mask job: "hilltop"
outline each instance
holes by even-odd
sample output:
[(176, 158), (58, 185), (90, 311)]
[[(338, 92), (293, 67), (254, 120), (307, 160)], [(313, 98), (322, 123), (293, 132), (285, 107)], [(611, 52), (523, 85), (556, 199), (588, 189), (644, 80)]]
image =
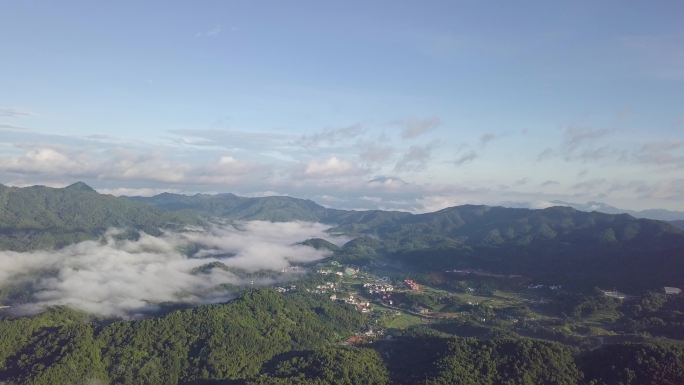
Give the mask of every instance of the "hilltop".
[(100, 235), (109, 228), (116, 227), (143, 231), (153, 234), (158, 234), (160, 229), (184, 223), (196, 223), (192, 218), (167, 212), (123, 198), (100, 194), (84, 183), (78, 182), (63, 188), (54, 188), (42, 186), (33, 186), (20, 188), (0, 185), (0, 249), (24, 250), (59, 247), (82, 240), (91, 239)]

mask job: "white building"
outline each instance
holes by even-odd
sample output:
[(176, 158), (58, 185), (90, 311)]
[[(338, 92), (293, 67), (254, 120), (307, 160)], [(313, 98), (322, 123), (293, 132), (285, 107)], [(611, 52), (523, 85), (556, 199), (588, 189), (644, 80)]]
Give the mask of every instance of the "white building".
[(680, 288), (674, 287), (664, 287), (664, 290), (665, 294), (670, 295), (678, 295), (682, 293), (682, 291)]

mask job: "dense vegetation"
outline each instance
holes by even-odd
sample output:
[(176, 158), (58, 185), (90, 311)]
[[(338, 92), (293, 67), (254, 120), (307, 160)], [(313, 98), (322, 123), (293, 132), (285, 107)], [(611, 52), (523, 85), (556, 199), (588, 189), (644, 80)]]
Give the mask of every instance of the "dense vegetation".
[(624, 344), (606, 345), (594, 350), (577, 353), (559, 344), (527, 339), (515, 339), (505, 338), (482, 340), (467, 338), (413, 336), (385, 343), (379, 348), (387, 357), (393, 384), (412, 384), (439, 385), (443, 384), (482, 385), (518, 384), (522, 385), (555, 384), (607, 385), (612, 384), (630, 385), (645, 384), (680, 384), (684, 379), (684, 349), (680, 346), (661, 344)]
[(258, 198), (240, 197), (230, 193), (213, 195), (205, 194), (198, 194), (191, 196), (168, 193), (164, 193), (151, 197), (131, 197), (130, 200), (153, 206), (166, 211), (181, 212), (239, 220), (255, 220), (288, 221), (298, 220), (307, 221), (324, 221), (336, 211), (327, 209), (317, 204), (312, 201), (288, 197), (270, 197)]
[(367, 348), (328, 347), (311, 351), (295, 352), (282, 355), (272, 361), (265, 364), (263, 373), (257, 378), (246, 383), (250, 385), (286, 385), (290, 384), (313, 385), (384, 385), (389, 383), (388, 373), (379, 354), (375, 351)]
[(578, 360), (579, 365), (584, 369), (585, 383), (592, 385), (676, 385), (684, 382), (684, 350), (681, 346), (646, 344), (622, 344), (618, 345), (608, 345), (581, 355)]
[(624, 315), (620, 324), (620, 328), (622, 332), (631, 333), (646, 333), (653, 335), (683, 340), (684, 338), (684, 297), (680, 296), (667, 296), (661, 293), (653, 292), (648, 292), (637, 300), (629, 302), (623, 306), (623, 311)]
[(76, 183), (65, 188), (50, 188), (42, 186), (19, 188), (0, 185), (0, 249), (25, 250), (60, 247), (75, 242), (96, 237), (111, 227), (118, 227), (143, 231), (153, 234), (158, 233), (160, 228), (182, 223), (191, 223), (196, 222), (190, 218), (163, 212), (157, 209), (121, 198), (99, 194), (83, 183)]
[(390, 219), (371, 224), (342, 225), (335, 229), (367, 236), (347, 245), (337, 254), (342, 260), (358, 263), (381, 259), (392, 262), (402, 262), (411, 270), (440, 271), (448, 269), (478, 268), (502, 274), (521, 274), (545, 282), (586, 287), (601, 286), (612, 286), (631, 290), (684, 285), (684, 276), (678, 273), (684, 270), (684, 233), (668, 223), (634, 218), (630, 216), (580, 212), (567, 207), (554, 207), (542, 210), (512, 209), (500, 207), (476, 206), (459, 206), (428, 214), (414, 215), (396, 220)]
[(342, 224), (350, 226), (361, 223), (365, 226), (382, 223), (386, 221), (410, 217), (411, 214), (403, 212), (374, 210), (362, 211), (339, 210), (324, 207), (310, 200), (281, 196), (257, 197), (241, 197), (230, 193), (213, 195), (207, 194), (198, 194), (190, 196), (170, 193), (164, 193), (151, 197), (133, 197), (127, 198), (133, 201), (147, 204), (166, 211), (175, 212), (234, 220), (300, 221), (310, 221), (334, 224)]
[(399, 212), (373, 211), (348, 211), (325, 208), (311, 201), (287, 197), (244, 198), (229, 194), (189, 196), (165, 193), (149, 198), (130, 198), (166, 210), (235, 219), (256, 219), (278, 221), (298, 220), (319, 221), (335, 225), (334, 231), (360, 237), (336, 253), (341, 261), (360, 264), (381, 260), (404, 263), (410, 268), (428, 271), (458, 268), (478, 268), (506, 274), (520, 274), (549, 281), (586, 287), (607, 286), (636, 289), (655, 288), (665, 285), (684, 286), (684, 277), (677, 273), (684, 270), (684, 234), (677, 227), (665, 222), (635, 218), (625, 214), (615, 215), (578, 211), (568, 207), (553, 207), (542, 210), (518, 209), (470, 205), (448, 208), (437, 212), (417, 215)]
[[(217, 379), (245, 379), (257, 376), (263, 364), (284, 353), (322, 348), (333, 344), (362, 326), (362, 316), (352, 308), (307, 296), (293, 295), (285, 297), (269, 290), (259, 290), (247, 293), (237, 300), (224, 305), (206, 305), (197, 308), (172, 312), (165, 316), (137, 321), (121, 321), (111, 322), (88, 320), (86, 316), (64, 309), (56, 309), (35, 317), (0, 321), (0, 381), (21, 384), (69, 384), (94, 379), (116, 384), (159, 384), (167, 385)], [(319, 356), (305, 355), (310, 360), (322, 360)], [(284, 362), (276, 374), (283, 375)], [(347, 357), (349, 353), (335, 353)]]
[(508, 336), (492, 336), (480, 339), (455, 337), (447, 333), (418, 328), (409, 330), (403, 335), (362, 347), (340, 346), (339, 341), (364, 326), (365, 320), (352, 308), (309, 295), (295, 294), (281, 295), (269, 290), (256, 290), (228, 304), (202, 306), (144, 320), (111, 322), (91, 319), (85, 315), (59, 307), (39, 316), (0, 320), (0, 384), (241, 384), (245, 385), (334, 384), (347, 385), (422, 384), (427, 385), (450, 384), (560, 384), (602, 385), (613, 384), (681, 384), (684, 379), (684, 349), (682, 345), (665, 343), (609, 344), (596, 349), (580, 351), (558, 343)]

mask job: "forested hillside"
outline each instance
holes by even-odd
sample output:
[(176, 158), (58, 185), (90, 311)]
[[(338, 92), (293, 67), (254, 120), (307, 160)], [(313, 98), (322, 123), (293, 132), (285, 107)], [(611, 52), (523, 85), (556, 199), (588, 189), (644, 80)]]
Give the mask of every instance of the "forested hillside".
[(333, 345), (362, 326), (362, 317), (353, 308), (314, 298), (295, 295), (284, 297), (270, 290), (247, 292), (240, 298), (227, 304), (201, 306), (197, 308), (172, 312), (166, 316), (138, 321), (101, 322), (66, 309), (56, 309), (32, 318), (7, 319), (0, 321), (0, 381), (15, 384), (60, 384), (85, 383), (98, 380), (102, 383), (123, 384), (149, 384), (170, 385), (182, 383), (199, 383), (211, 379), (242, 379), (257, 376), (263, 364), (277, 355), (291, 351), (304, 351)]
[(536, 279), (589, 286), (604, 285), (635, 288), (684, 285), (684, 278), (677, 272), (684, 271), (684, 232), (665, 222), (634, 218), (628, 215), (614, 215), (582, 212), (566, 207), (553, 207), (541, 210), (517, 209), (483, 206), (458, 206), (431, 213), (407, 216), (398, 220), (385, 220), (373, 223), (359, 223), (339, 226), (334, 230), (361, 235), (359, 239), (346, 245), (338, 254), (343, 259), (360, 263), (381, 259), (400, 261), (414, 269), (429, 271), (450, 269), (477, 268), (499, 273), (527, 275)]
[(253, 197), (242, 197), (232, 194), (219, 194), (213, 195), (205, 194), (187, 195), (163, 193), (152, 197), (128, 197), (133, 201), (147, 204), (166, 211), (181, 212), (233, 220), (240, 220), (297, 221), (310, 221), (334, 224), (347, 224), (364, 223), (369, 225), (410, 216), (410, 213), (391, 211), (372, 210), (366, 211), (340, 210), (323, 207), (313, 201), (285, 196)]
[(616, 344), (581, 352), (558, 343), (507, 337), (484, 339), (464, 338), (421, 331), (363, 346), (344, 346), (339, 343), (349, 335), (363, 328), (367, 320), (351, 307), (306, 295), (293, 294), (284, 296), (269, 290), (248, 292), (234, 302), (175, 311), (161, 317), (135, 321), (101, 321), (60, 307), (33, 318), (7, 319), (0, 321), (0, 382), (10, 384), (116, 384), (155, 385), (198, 384), (286, 385), (303, 384), (436, 385), (440, 384), (495, 385), (511, 384), (606, 385), (681, 384), (684, 379), (684, 350), (681, 345), (661, 344)]
[(0, 185), (0, 249), (24, 250), (59, 247), (82, 240), (91, 239), (102, 234), (107, 228), (116, 227), (140, 230), (156, 235), (162, 228), (184, 223), (197, 223), (192, 217), (163, 212), (157, 209), (122, 198), (100, 194), (80, 181), (65, 188), (52, 188), (41, 186), (35, 186), (20, 188)]

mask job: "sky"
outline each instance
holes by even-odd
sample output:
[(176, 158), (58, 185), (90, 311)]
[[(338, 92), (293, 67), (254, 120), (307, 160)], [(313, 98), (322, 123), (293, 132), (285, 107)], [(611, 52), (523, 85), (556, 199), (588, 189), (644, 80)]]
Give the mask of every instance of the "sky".
[(426, 212), (457, 204), (476, 203), (545, 207), (555, 200), (574, 202), (598, 201), (627, 209), (663, 208), (684, 211), (684, 3), (680, 1), (343, 1), (113, 1), (0, 1), (0, 184), (19, 186), (38, 184), (60, 187), (81, 179), (101, 192), (119, 195), (149, 195), (165, 191), (184, 193), (231, 192), (247, 196), (284, 195), (309, 198), (327, 206), (357, 209), (381, 208)]

